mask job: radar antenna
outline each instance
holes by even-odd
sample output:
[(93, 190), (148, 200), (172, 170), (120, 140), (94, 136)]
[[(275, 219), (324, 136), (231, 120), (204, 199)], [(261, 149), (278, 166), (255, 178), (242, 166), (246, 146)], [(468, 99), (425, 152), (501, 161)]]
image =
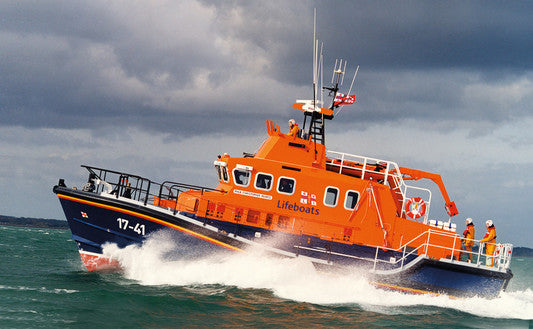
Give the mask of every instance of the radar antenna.
[[(347, 61), (343, 59), (336, 59), (331, 80), (331, 87), (323, 87), (323, 44), (319, 44), (316, 34), (316, 8), (314, 14), (313, 47), (313, 100), (297, 100), (293, 107), (304, 111), (304, 119), (302, 129), (302, 138), (307, 139), (311, 137), (314, 143), (319, 143), (325, 145), (325, 120), (329, 120), (333, 119), (335, 110), (345, 104), (352, 104), (355, 99), (353, 95), (346, 95), (338, 93), (343, 83), (347, 65)], [(323, 90), (328, 90), (328, 96), (332, 97), (330, 108), (322, 108), (324, 103), (323, 96)], [(359, 68), (358, 66), (349, 89), (351, 90)], [(351, 98), (351, 103), (346, 102), (346, 97)]]

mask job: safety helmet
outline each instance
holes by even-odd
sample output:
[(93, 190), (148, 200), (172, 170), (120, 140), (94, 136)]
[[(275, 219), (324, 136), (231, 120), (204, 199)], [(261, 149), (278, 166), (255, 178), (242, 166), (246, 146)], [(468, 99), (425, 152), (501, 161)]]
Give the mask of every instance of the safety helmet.
[(486, 222), (486, 226), (491, 227), (489, 226), (493, 226), (493, 221), (491, 220), (487, 220)]
[(288, 122), (290, 126), (294, 125), (295, 124), (295, 120), (294, 119), (290, 119)]
[(472, 218), (467, 218), (466, 221), (466, 225), (468, 225), (472, 223)]

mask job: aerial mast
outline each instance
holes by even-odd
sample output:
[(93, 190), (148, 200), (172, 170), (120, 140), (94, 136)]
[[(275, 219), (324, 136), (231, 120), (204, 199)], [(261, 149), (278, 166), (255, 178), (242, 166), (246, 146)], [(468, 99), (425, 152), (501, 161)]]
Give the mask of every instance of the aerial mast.
[[(334, 116), (334, 110), (345, 104), (352, 104), (356, 96), (353, 95), (347, 97), (353, 97), (351, 103), (344, 102), (346, 95), (337, 94), (343, 82), (347, 64), (347, 60), (339, 59), (336, 60), (331, 81), (332, 87), (322, 87), (323, 71), (323, 46), (319, 44), (316, 34), (316, 7), (314, 13), (313, 42), (313, 96), (312, 100), (297, 100), (293, 107), (304, 111), (304, 120), (302, 130), (302, 138), (307, 139), (312, 138), (313, 142), (325, 145), (325, 120), (331, 120)], [(320, 107), (324, 104), (323, 97), (323, 90), (328, 90), (329, 94), (332, 98), (331, 104), (328, 109)], [(350, 89), (353, 85), (353, 80)]]

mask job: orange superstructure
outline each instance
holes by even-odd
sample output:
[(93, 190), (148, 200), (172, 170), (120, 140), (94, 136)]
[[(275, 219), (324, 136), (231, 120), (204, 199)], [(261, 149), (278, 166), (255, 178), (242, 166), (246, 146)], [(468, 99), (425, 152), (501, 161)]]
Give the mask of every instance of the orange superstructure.
[(312, 140), (289, 136), (281, 132), (279, 127), (268, 121), (267, 126), (268, 137), (255, 154), (242, 157), (231, 157), (226, 154), (218, 158), (214, 163), (218, 173), (219, 183), (215, 191), (205, 192), (191, 191), (180, 194), (178, 202), (170, 200), (156, 200), (159, 204), (202, 217), (297, 235), (318, 237), (325, 241), (339, 242), (348, 245), (376, 246), (396, 250), (411, 240), (412, 248), (416, 248), (428, 238), (420, 235), (431, 229), (442, 232), (433, 236), (430, 245), (449, 246), (451, 249), (437, 248), (419, 248), (418, 253), (425, 253), (435, 258), (458, 256), (460, 243), (456, 233), (442, 228), (429, 226), (426, 213), (420, 222), (408, 218), (403, 210), (406, 196), (401, 187), (405, 180), (427, 178), (436, 182), (445, 198), (450, 216), (457, 214), (454, 203), (450, 201), (439, 175), (400, 167), (389, 161), (379, 161), (362, 157), (362, 162), (347, 159), (348, 154), (336, 154), (328, 156), (325, 146)]

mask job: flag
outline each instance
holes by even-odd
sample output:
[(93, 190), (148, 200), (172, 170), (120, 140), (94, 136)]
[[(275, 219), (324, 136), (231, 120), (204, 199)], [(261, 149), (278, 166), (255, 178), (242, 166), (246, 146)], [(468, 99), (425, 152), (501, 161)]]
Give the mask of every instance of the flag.
[(87, 218), (88, 218), (88, 217), (87, 213), (83, 212), (81, 212), (82, 217)]
[(346, 95), (341, 93), (337, 93), (335, 98), (334, 101), (334, 105), (347, 105), (354, 104), (355, 100), (355, 94), (353, 95)]

